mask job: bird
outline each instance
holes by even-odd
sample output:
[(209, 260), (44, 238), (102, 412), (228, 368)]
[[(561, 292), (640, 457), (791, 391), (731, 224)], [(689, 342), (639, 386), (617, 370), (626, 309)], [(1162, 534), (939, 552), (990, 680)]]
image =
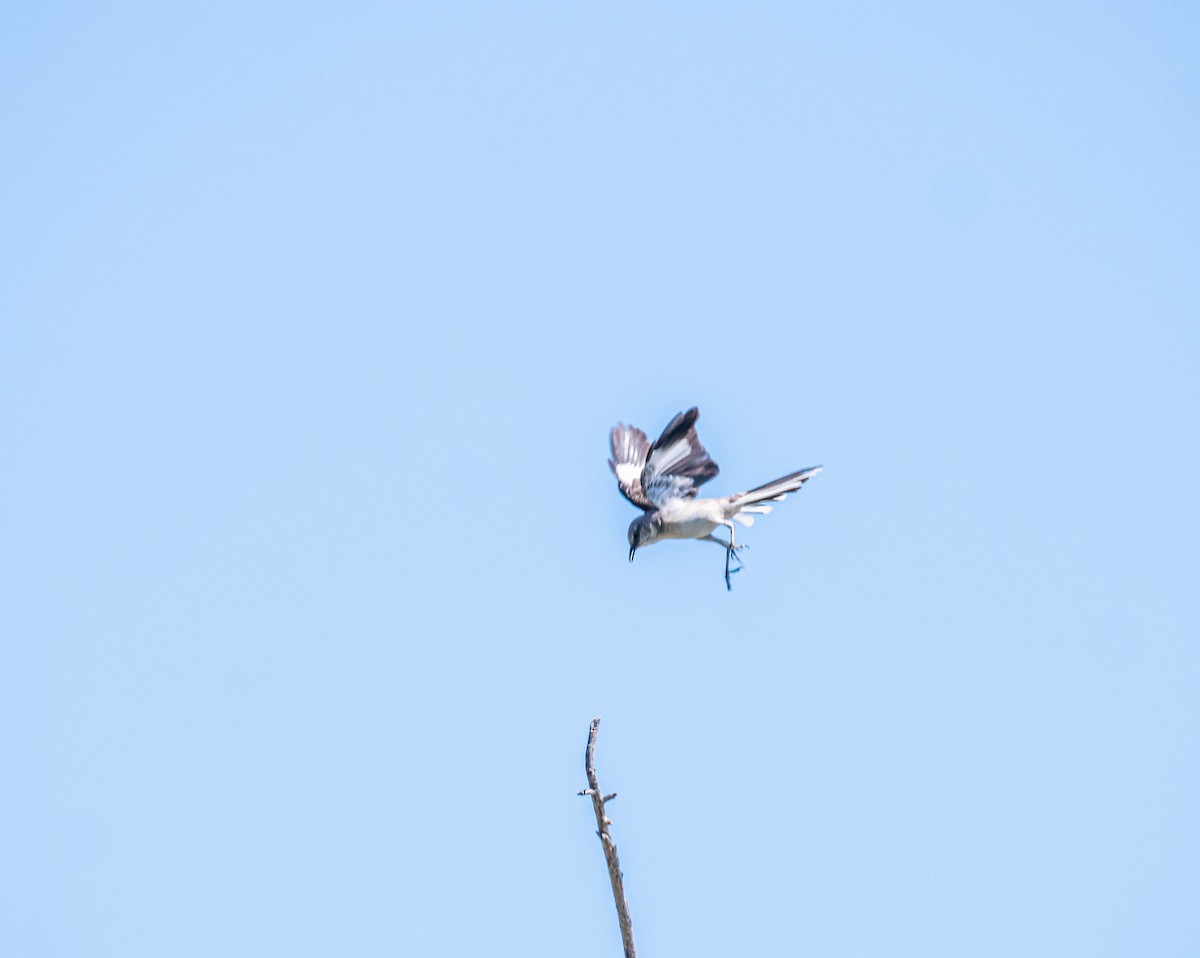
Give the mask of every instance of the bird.
[[(695, 427), (700, 411), (693, 407), (675, 416), (652, 445), (642, 430), (619, 422), (610, 432), (611, 456), (609, 463), (623, 497), (643, 511), (628, 527), (629, 561), (633, 562), (636, 550), (664, 539), (694, 539), (716, 543), (726, 550), (724, 581), (731, 592), (731, 575), (743, 566), (737, 552), (746, 547), (735, 543), (735, 522), (747, 527), (753, 525), (756, 516), (770, 513), (774, 507), (767, 503), (782, 501), (823, 468), (819, 465), (803, 469), (747, 491), (719, 498), (697, 498), (699, 487), (718, 475), (719, 469), (700, 442)], [(729, 542), (712, 534), (720, 525), (730, 529)], [(739, 564), (730, 570), (731, 560)]]

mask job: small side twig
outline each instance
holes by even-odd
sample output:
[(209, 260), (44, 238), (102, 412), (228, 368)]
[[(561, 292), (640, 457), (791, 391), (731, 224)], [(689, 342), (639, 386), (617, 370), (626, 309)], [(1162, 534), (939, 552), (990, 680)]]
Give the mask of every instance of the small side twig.
[(623, 878), (615, 845), (609, 831), (610, 822), (605, 813), (605, 804), (616, 798), (616, 793), (604, 794), (599, 785), (594, 763), (595, 746), (600, 718), (596, 717), (590, 724), (585, 760), (585, 768), (589, 787), (577, 794), (591, 796), (598, 826), (598, 832), (608, 869), (621, 932), (625, 958), (636, 958), (636, 951), (631, 920), (623, 886)]

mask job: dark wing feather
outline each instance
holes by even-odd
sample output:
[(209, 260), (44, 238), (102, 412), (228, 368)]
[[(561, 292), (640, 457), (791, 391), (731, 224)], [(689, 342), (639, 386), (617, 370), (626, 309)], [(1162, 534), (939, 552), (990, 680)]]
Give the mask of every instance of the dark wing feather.
[(634, 427), (619, 423), (611, 430), (610, 439), (612, 457), (609, 461), (609, 465), (616, 477), (622, 495), (633, 504), (644, 510), (649, 511), (656, 508), (643, 492), (641, 477), (650, 448), (648, 440), (644, 432)]
[(640, 479), (641, 493), (657, 508), (665, 503), (674, 499), (695, 497), (700, 486), (720, 473), (718, 466), (708, 455), (699, 440), (694, 427), (698, 416), (698, 409), (694, 407), (679, 414), (670, 422), (656, 442), (650, 447)]

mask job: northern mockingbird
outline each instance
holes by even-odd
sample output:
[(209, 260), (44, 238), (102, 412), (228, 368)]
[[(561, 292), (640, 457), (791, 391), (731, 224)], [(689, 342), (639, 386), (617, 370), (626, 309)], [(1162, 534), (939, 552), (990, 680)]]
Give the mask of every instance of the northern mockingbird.
[[(725, 573), (726, 589), (731, 589), (730, 559), (741, 564), (734, 538), (734, 522), (750, 527), (757, 516), (770, 513), (773, 507), (765, 503), (783, 501), (788, 493), (799, 490), (804, 482), (821, 470), (821, 465), (804, 469), (748, 491), (721, 498), (696, 498), (699, 486), (718, 475), (719, 468), (702, 446), (694, 429), (699, 410), (694, 407), (676, 416), (652, 445), (643, 431), (619, 422), (611, 431), (612, 458), (608, 461), (624, 497), (644, 512), (628, 526), (629, 558), (632, 562), (637, 549), (663, 539), (695, 539), (717, 543), (726, 550)], [(729, 543), (711, 534), (720, 525), (730, 530)]]

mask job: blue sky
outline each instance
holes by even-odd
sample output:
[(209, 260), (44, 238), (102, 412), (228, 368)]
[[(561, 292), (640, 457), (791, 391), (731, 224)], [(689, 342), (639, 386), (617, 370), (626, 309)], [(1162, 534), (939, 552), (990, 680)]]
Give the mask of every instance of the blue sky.
[[(620, 942), (582, 775), (587, 721), (603, 715), (598, 756), (643, 954), (1185, 956), (1200, 943), (1197, 591), (1200, 262), (1200, 17), (1190, 4), (607, 4), (31, 4), (2, 14), (0, 73), (3, 89), (0, 437), (5, 457), (1, 660), (0, 953), (16, 955), (619, 955)], [(653, 432), (694, 403), (723, 495), (821, 461), (827, 470), (745, 535), (747, 567), (726, 594), (717, 549), (665, 542), (626, 562), (629, 507), (606, 470), (608, 428), (619, 419)]]

